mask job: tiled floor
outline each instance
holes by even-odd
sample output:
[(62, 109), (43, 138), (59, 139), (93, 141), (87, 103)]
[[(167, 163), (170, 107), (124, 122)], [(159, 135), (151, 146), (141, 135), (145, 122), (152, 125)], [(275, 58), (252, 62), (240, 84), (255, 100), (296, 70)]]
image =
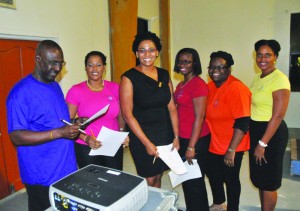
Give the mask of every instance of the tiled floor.
[[(278, 192), (278, 200), (276, 208), (276, 211), (300, 211), (300, 176), (291, 176), (289, 168), (290, 168), (290, 153), (288, 147), (285, 156), (284, 167), (285, 165), (283, 176), (282, 186)], [(252, 185), (249, 178), (248, 159), (248, 153), (246, 153), (243, 160), (240, 177), (241, 179), (242, 190), (240, 200), (240, 211), (260, 211), (260, 205), (258, 193), (257, 189)], [(133, 162), (130, 155), (129, 151), (125, 151), (124, 170), (132, 173), (136, 173)], [(162, 189), (173, 190), (167, 173), (165, 173), (163, 177), (162, 184)], [(182, 189), (181, 185), (173, 189), (179, 193), (179, 207), (184, 209), (185, 205)], [(207, 189), (210, 205), (212, 202), (212, 198), (210, 188), (207, 179), (206, 180)]]
[[(276, 209), (278, 211), (291, 211), (300, 210), (300, 176), (290, 176), (290, 157), (289, 146), (285, 156), (284, 166), (285, 166), (284, 170), (282, 186), (278, 192), (278, 201)], [(242, 191), (240, 201), (240, 211), (260, 211), (260, 206), (258, 192), (252, 185), (249, 179), (248, 160), (248, 153), (246, 153), (244, 157), (241, 172), (241, 177)], [(0, 211), (27, 211), (27, 196), (24, 190), (23, 190), (4, 199), (0, 200)], [(124, 165), (124, 171), (136, 174), (135, 168), (129, 151), (128, 149), (125, 150)], [(179, 207), (184, 209), (185, 205), (183, 194), (181, 186), (179, 186), (173, 189), (179, 193)], [(162, 184), (162, 189), (172, 190), (169, 178), (166, 172), (163, 177)], [(209, 198), (210, 203), (212, 203), (212, 199), (211, 195), (210, 188), (207, 181), (207, 187)]]

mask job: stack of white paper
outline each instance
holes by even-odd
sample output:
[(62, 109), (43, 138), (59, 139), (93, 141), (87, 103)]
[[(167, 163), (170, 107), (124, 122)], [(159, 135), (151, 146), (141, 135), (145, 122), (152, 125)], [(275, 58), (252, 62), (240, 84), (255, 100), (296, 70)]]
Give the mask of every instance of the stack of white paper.
[(169, 172), (169, 175), (171, 182), (173, 188), (185, 181), (192, 179), (198, 178), (202, 176), (199, 165), (198, 164), (196, 159), (193, 159), (193, 164), (191, 165), (188, 164), (188, 161), (185, 161), (184, 164), (188, 171), (187, 173), (180, 175), (177, 174), (172, 171)]
[(93, 156), (98, 155), (102, 155), (109, 156), (113, 157), (116, 153), (122, 144), (125, 140), (129, 133), (127, 132), (121, 132), (112, 130), (103, 126), (100, 131), (96, 139), (100, 141), (102, 145), (100, 148), (96, 149), (91, 149), (89, 155)]
[(84, 125), (87, 124), (87, 123), (92, 121), (105, 113), (106, 113), (107, 109), (108, 111), (109, 105), (108, 103), (107, 105), (92, 116), (83, 123), (80, 125)]
[(183, 162), (177, 150), (176, 149), (172, 150), (173, 144), (168, 144), (170, 145), (158, 146), (157, 147), (157, 151), (159, 155), (159, 156), (174, 173), (179, 174), (183, 174), (187, 172), (187, 169), (183, 163)]

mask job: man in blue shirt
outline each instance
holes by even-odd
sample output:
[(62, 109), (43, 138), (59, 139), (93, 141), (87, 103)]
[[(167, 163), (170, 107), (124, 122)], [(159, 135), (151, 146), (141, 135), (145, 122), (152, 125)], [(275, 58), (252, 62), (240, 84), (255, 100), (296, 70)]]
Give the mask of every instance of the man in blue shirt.
[(50, 207), (49, 194), (49, 186), (56, 181), (77, 170), (73, 141), (79, 134), (79, 125), (65, 125), (61, 120), (71, 121), (70, 120), (67, 104), (65, 102), (63, 93), (59, 85), (55, 80), (56, 76), (60, 73), (65, 62), (61, 47), (56, 42), (49, 40), (45, 40), (40, 42), (36, 50), (35, 61), (35, 67), (33, 73), (22, 79), (14, 86), (10, 92), (6, 102), (7, 109), (8, 129), (11, 141), (17, 148), (19, 168), (22, 181), (25, 185), (28, 196), (28, 206), (30, 211), (44, 210)]

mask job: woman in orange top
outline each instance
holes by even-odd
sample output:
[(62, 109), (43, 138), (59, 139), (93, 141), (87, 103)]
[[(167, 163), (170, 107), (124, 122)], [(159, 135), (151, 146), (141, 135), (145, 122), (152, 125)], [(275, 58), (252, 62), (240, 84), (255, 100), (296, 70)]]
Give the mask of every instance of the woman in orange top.
[(206, 114), (207, 121), (211, 132), (211, 141), (208, 156), (207, 174), (210, 184), (213, 196), (213, 205), (210, 206), (210, 210), (226, 210), (225, 197), (225, 193), (223, 183), (226, 183), (228, 211), (239, 210), (239, 201), (241, 189), (239, 174), (244, 151), (249, 150), (249, 136), (247, 132), (249, 127), (250, 113), (250, 104), (251, 94), (249, 88), (244, 85), (240, 80), (231, 75), (231, 67), (234, 63), (231, 54), (221, 51), (211, 53), (208, 71), (209, 75), (212, 81), (208, 83), (209, 91)]

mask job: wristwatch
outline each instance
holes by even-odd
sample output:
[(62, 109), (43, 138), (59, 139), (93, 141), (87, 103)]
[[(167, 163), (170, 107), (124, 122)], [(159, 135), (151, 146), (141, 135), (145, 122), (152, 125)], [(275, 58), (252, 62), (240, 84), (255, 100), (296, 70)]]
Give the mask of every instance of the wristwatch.
[(264, 141), (259, 140), (258, 142), (260, 146), (265, 147), (269, 146), (263, 142)]

